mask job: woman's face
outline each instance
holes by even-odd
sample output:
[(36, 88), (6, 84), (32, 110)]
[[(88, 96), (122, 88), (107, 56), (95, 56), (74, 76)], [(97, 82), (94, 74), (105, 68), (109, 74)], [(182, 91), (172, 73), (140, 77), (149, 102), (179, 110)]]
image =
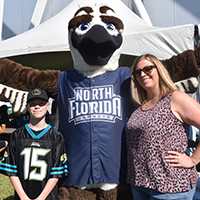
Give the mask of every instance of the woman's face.
[[(158, 74), (157, 69), (154, 64), (149, 61), (145, 59), (143, 60), (141, 60), (137, 65), (134, 71), (139, 70), (136, 77), (135, 77), (140, 85), (146, 90), (149, 88), (156, 87), (160, 86), (159, 85), (159, 78)], [(141, 71), (141, 70), (145, 68), (147, 70)], [(151, 66), (151, 68), (147, 68), (150, 66)]]

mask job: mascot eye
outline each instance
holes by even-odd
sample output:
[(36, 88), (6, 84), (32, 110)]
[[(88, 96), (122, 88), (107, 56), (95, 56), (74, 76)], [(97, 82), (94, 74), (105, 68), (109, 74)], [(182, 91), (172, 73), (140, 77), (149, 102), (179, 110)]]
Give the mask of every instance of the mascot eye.
[(83, 23), (85, 24), (81, 24), (79, 27), (81, 31), (82, 30), (83, 31), (88, 29), (89, 25), (87, 23)]
[(107, 24), (107, 29), (111, 30), (115, 30), (115, 26), (112, 24)]

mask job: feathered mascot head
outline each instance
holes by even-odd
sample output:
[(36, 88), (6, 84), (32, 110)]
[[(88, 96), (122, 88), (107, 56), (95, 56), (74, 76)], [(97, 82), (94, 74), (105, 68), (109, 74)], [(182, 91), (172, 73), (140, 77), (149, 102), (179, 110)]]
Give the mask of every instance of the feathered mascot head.
[(93, 77), (99, 75), (107, 71), (112, 71), (116, 70), (119, 66), (119, 59), (122, 45), (123, 41), (122, 34), (124, 26), (122, 22), (116, 15), (112, 8), (105, 5), (96, 6), (92, 7), (82, 7), (75, 13), (74, 17), (70, 20), (68, 28), (69, 30), (69, 40), (70, 48), (72, 55), (74, 63), (74, 68), (85, 76), (89, 77)]

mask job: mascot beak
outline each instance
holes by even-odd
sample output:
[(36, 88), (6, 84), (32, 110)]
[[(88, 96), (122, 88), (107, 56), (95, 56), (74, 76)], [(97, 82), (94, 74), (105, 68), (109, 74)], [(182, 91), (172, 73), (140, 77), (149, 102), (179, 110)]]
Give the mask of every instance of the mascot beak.
[(71, 36), (72, 45), (77, 49), (82, 56), (86, 63), (90, 65), (106, 65), (113, 54), (122, 44), (123, 41), (122, 36), (120, 33), (117, 36), (111, 35), (109, 33), (103, 26), (99, 25), (94, 25), (89, 31), (82, 35), (77, 35), (74, 31)]

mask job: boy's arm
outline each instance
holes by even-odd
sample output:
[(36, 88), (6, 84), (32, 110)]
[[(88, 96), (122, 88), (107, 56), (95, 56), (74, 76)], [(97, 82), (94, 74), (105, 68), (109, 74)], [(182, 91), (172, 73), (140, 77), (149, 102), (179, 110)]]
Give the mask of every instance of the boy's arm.
[(23, 188), (19, 179), (17, 176), (11, 176), (9, 177), (12, 184), (14, 188), (21, 200), (31, 200), (27, 195), (23, 189)]
[(35, 200), (43, 200), (47, 198), (47, 197), (53, 189), (57, 183), (58, 182), (58, 178), (50, 178), (47, 182), (42, 192), (41, 193)]
[(4, 143), (5, 141), (5, 146), (1, 148), (0, 147), (0, 152), (1, 152), (6, 149), (7, 145), (8, 147), (8, 143), (5, 139)]

